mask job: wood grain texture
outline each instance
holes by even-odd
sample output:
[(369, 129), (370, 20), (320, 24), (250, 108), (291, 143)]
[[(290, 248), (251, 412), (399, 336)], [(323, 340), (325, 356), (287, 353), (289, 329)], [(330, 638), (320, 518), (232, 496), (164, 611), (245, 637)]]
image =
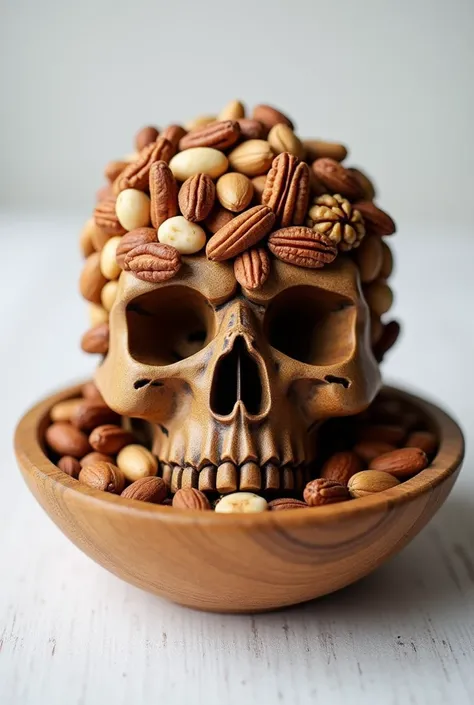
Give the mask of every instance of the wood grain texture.
[[(474, 305), (472, 270), (474, 247), (471, 230), (441, 224), (410, 226), (407, 222), (395, 244), (397, 259), (395, 316), (403, 320), (405, 333), (400, 345), (384, 364), (384, 375), (422, 391), (456, 413), (467, 433), (467, 454), (464, 468), (448, 500), (425, 529), (402, 552), (356, 584), (324, 598), (286, 610), (250, 616), (212, 614), (183, 609), (119, 580), (86, 557), (50, 522), (22, 481), (11, 447), (15, 422), (32, 401), (73, 375), (90, 376), (94, 362), (76, 346), (85, 325), (83, 302), (71, 288), (80, 267), (80, 255), (72, 249), (83, 220), (0, 214), (3, 258), (9, 263), (22, 252), (22, 278), (15, 267), (3, 267), (2, 286), (9, 296), (0, 298), (1, 326), (0, 359), (4, 372), (0, 410), (0, 702), (4, 705), (120, 705), (165, 703), (169, 705), (274, 705), (471, 705), (474, 700), (474, 450), (474, 381), (470, 372), (474, 350), (474, 329), (466, 317), (466, 307)], [(24, 333), (35, 327), (34, 356)], [(423, 266), (423, 302), (414, 306), (420, 299), (420, 262)], [(58, 325), (63, 340), (70, 343), (58, 345)], [(446, 233), (453, 247), (446, 248)]]
[(438, 408), (400, 391), (388, 390), (389, 396), (414, 403), (435, 429), (440, 440), (439, 451), (431, 466), (410, 480), (383, 493), (345, 503), (285, 513), (223, 516), (213, 513), (189, 512), (182, 514), (168, 508), (124, 499), (89, 488), (61, 472), (45, 455), (41, 446), (51, 407), (60, 401), (77, 396), (80, 390), (74, 386), (43, 401), (23, 417), (16, 432), (15, 447), (19, 464), (29, 488), (52, 519), (71, 540), (96, 561), (128, 582), (184, 605), (210, 611), (233, 612), (265, 611), (313, 599), (342, 588), (366, 575), (405, 545), (429, 520), (447, 496), (455, 480), (464, 452), (463, 438), (456, 424)]

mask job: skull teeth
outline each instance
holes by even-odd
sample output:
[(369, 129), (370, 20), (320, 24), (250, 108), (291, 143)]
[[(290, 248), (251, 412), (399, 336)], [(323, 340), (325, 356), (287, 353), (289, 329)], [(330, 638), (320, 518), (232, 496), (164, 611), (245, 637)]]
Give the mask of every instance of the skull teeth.
[(262, 467), (254, 461), (249, 461), (238, 467), (231, 462), (227, 461), (217, 466), (206, 466), (199, 471), (191, 467), (172, 466), (165, 463), (160, 463), (160, 473), (174, 494), (178, 489), (195, 488), (205, 492), (217, 492), (221, 494), (227, 494), (237, 491), (297, 491), (302, 490), (310, 475), (309, 469), (305, 467), (279, 467), (274, 464), (268, 463)]

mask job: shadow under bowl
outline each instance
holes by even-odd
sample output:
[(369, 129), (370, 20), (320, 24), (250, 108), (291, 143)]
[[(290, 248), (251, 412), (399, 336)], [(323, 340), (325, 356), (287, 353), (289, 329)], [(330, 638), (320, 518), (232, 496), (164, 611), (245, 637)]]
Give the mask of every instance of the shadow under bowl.
[(183, 605), (203, 610), (232, 613), (266, 611), (310, 600), (347, 586), (368, 574), (401, 549), (426, 525), (447, 497), (459, 472), (464, 452), (463, 436), (457, 424), (435, 405), (398, 389), (385, 387), (384, 395), (412, 405), (439, 436), (439, 450), (430, 467), (394, 488), (375, 495), (337, 504), (307, 509), (246, 515), (229, 515), (195, 511), (184, 512), (120, 497), (88, 488), (60, 471), (46, 456), (43, 440), (51, 407), (58, 402), (79, 395), (81, 386), (74, 386), (63, 390), (39, 403), (22, 418), (16, 430), (15, 447), (19, 465), (29, 488), (49, 516), (80, 549), (108, 570), (132, 584)]

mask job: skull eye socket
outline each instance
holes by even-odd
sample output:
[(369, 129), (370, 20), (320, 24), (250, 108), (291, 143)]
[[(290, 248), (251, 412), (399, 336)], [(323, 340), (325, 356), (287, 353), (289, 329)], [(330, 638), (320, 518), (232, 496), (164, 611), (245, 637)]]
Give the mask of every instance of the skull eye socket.
[(169, 365), (194, 355), (206, 346), (214, 336), (214, 313), (204, 296), (194, 289), (182, 286), (170, 286), (157, 289), (142, 295), (129, 302), (126, 310), (129, 352), (132, 358), (142, 363), (157, 366)]
[(311, 286), (296, 286), (281, 293), (270, 303), (265, 316), (265, 331), (270, 345), (289, 357), (304, 363), (319, 366), (334, 365), (347, 359), (355, 349), (356, 317), (356, 310), (351, 300), (341, 295)]

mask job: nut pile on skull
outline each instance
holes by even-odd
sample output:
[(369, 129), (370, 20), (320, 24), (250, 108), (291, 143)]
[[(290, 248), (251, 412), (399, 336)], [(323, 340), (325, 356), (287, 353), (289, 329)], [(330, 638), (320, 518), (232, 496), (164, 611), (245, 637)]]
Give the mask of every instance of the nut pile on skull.
[(136, 153), (106, 166), (108, 185), (99, 191), (94, 215), (81, 234), (81, 248), (86, 259), (80, 281), (81, 293), (89, 303), (91, 327), (81, 339), (84, 351), (103, 355), (95, 380), (108, 406), (123, 417), (143, 419), (153, 426), (153, 450), (159, 461), (159, 473), (173, 492), (187, 486), (207, 492), (268, 491), (302, 486), (313, 476), (318, 428), (325, 419), (362, 413), (380, 390), (379, 362), (398, 336), (399, 324), (382, 320), (393, 302), (388, 280), (392, 270), (392, 255), (384, 239), (396, 230), (392, 219), (374, 204), (375, 190), (362, 171), (342, 165), (348, 151), (340, 144), (297, 138), (291, 120), (275, 108), (259, 104), (247, 118), (243, 104), (234, 100), (215, 117), (198, 118), (186, 126), (145, 127), (136, 135)]

